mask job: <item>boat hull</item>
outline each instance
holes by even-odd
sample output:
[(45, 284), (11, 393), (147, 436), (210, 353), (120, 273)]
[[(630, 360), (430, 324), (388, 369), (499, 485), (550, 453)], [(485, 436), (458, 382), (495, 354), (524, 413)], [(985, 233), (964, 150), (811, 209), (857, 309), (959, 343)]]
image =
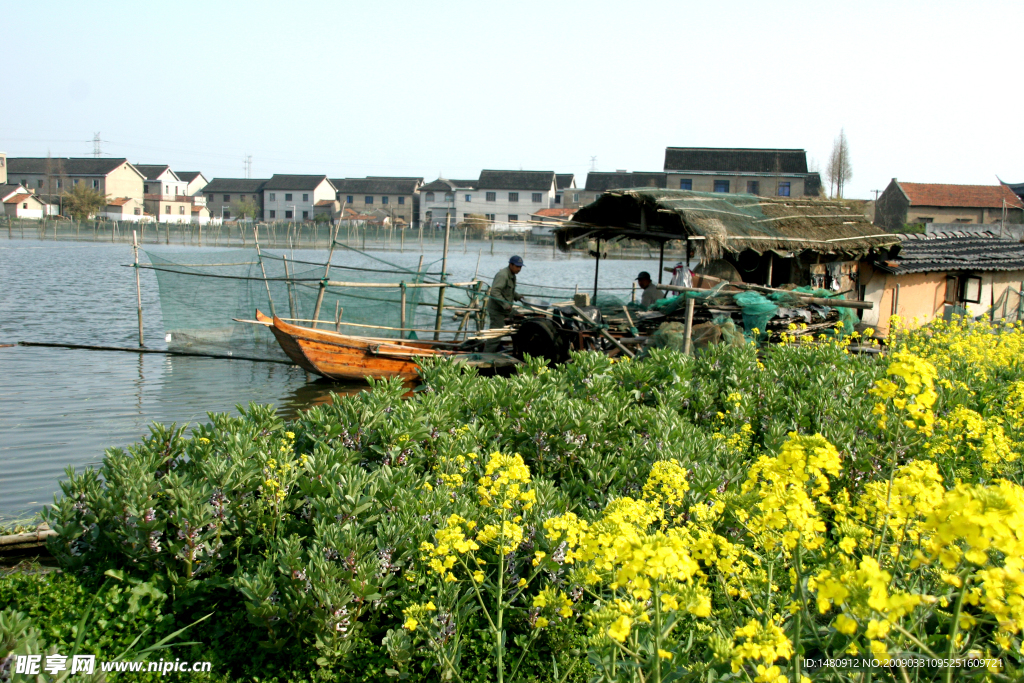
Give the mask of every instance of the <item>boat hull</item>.
[(269, 327), (283, 350), (291, 360), (307, 371), (336, 381), (361, 381), (371, 377), (377, 379), (399, 377), (408, 382), (418, 379), (417, 360), (426, 357), (451, 356), (452, 352), (433, 348), (427, 343), (404, 340), (395, 340), (357, 337), (290, 324), (277, 317), (268, 317), (257, 311), (257, 320)]

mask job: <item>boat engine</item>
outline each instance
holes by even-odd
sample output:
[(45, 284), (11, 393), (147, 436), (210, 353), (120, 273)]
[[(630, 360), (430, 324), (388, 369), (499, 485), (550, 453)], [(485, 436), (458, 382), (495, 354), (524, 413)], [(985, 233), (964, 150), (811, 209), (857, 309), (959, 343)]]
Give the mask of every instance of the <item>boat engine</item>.
[(569, 352), (572, 341), (577, 335), (576, 330), (563, 328), (547, 317), (537, 317), (526, 319), (512, 336), (514, 355), (521, 359), (525, 353), (533, 357), (543, 357), (551, 364), (563, 363), (569, 360)]

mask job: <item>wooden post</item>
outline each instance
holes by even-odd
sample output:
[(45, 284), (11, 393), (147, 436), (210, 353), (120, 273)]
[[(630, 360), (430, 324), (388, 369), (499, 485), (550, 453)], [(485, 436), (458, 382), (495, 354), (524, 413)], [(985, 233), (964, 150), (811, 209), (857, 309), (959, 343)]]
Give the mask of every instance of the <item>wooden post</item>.
[(403, 280), (400, 284), (401, 286), (401, 309), (400, 326), (402, 329), (399, 336), (401, 338), (406, 338), (406, 316), (407, 294), (405, 283)]
[(631, 301), (635, 303), (636, 299), (636, 282), (635, 280), (632, 282)]
[(340, 301), (336, 301), (335, 326), (335, 331), (338, 332), (340, 331), (340, 326), (342, 311), (340, 307)]
[(686, 304), (686, 313), (684, 333), (685, 334), (684, 353), (688, 355), (691, 353), (692, 335), (692, 324), (695, 301), (693, 298), (688, 298)]
[(599, 237), (596, 242), (597, 249), (596, 253), (594, 281), (593, 298), (593, 302), (596, 306), (598, 287), (599, 265), (601, 256), (601, 240)]
[[(331, 235), (331, 244), (323, 278), (320, 284), (313, 314), (313, 326), (315, 329), (318, 325), (318, 320), (324, 296), (330, 268), (336, 241), (336, 234), (329, 229), (329, 235)], [(342, 214), (343, 216), (347, 201), (343, 203)]]
[(664, 259), (665, 243), (663, 240), (660, 245), (659, 260), (658, 274), (659, 274), (658, 282), (659, 286), (663, 282), (663, 278), (664, 268), (663, 269)]
[(774, 252), (769, 251), (769, 260), (767, 278), (766, 286), (772, 287), (773, 268), (774, 256)]
[[(446, 214), (446, 223), (443, 248), (442, 261), (442, 268), (441, 279), (443, 283), (447, 280), (447, 260), (449, 245), (451, 216), (450, 212)], [(439, 287), (437, 313), (435, 323), (434, 341), (440, 340), (440, 334), (443, 318), (444, 299), (446, 288), (443, 286)]]
[(141, 297), (141, 290), (139, 270), (138, 249), (137, 239), (135, 230), (133, 230), (133, 245), (134, 265), (137, 295), (138, 332), (139, 336), (139, 347), (144, 346), (143, 331), (143, 311)]
[(265, 284), (272, 316), (276, 316), (273, 302), (263, 262), (259, 243), (257, 227), (254, 224), (254, 239), (259, 261)]

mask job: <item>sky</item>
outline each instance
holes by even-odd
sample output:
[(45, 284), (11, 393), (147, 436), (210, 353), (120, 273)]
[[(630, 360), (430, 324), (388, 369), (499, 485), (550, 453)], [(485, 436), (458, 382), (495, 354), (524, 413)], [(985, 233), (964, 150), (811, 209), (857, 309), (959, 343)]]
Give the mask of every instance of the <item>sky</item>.
[(1013, 77), (1018, 69), (1024, 2), (983, 1), (777, 2), (606, 1), (424, 2), (118, 2), (86, 3), (58, 0), (42, 20), (35, 5), (5, 3), (5, 50), (10, 76), (23, 72), (0, 105), (0, 150), (11, 156), (90, 156), (95, 132), (100, 132), (102, 154), (217, 177), (244, 177), (246, 155), (252, 156), (252, 178), (297, 172), (347, 178), (375, 175), (476, 178), (482, 168), (574, 172), (581, 187), (589, 170), (661, 171), (667, 146), (801, 148), (822, 171), (841, 128), (848, 139), (853, 172), (845, 196), (870, 199), (894, 177), (904, 181), (973, 184), (1024, 182), (1024, 136), (1020, 136), (1021, 83)]

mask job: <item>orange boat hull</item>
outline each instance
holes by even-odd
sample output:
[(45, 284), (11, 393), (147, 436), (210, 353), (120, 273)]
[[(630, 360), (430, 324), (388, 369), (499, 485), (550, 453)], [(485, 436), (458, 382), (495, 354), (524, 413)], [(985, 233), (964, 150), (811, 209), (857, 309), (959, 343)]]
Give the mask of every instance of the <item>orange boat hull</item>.
[(356, 337), (333, 332), (290, 324), (275, 316), (270, 318), (257, 311), (256, 316), (258, 321), (268, 326), (284, 351), (297, 365), (310, 372), (336, 381), (362, 381), (369, 377), (377, 379), (399, 377), (408, 382), (418, 379), (417, 361), (421, 358), (452, 355), (452, 352), (433, 348), (427, 343), (413, 341)]

